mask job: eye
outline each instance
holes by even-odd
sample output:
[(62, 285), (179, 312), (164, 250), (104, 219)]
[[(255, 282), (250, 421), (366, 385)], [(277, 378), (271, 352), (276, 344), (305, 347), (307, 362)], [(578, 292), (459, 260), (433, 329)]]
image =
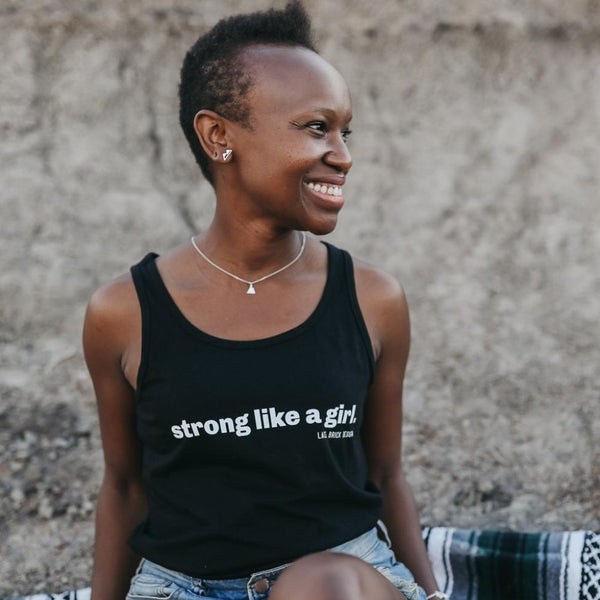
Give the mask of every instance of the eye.
[(320, 134), (325, 134), (327, 131), (327, 127), (325, 123), (321, 121), (312, 121), (314, 122), (307, 123), (306, 127)]
[(342, 139), (347, 143), (352, 133), (353, 132), (349, 129), (345, 129), (343, 130), (342, 131)]

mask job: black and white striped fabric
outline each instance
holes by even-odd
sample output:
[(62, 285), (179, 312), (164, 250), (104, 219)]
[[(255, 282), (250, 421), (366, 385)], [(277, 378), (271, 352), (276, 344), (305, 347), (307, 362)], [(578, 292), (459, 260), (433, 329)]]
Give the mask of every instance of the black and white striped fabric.
[(444, 528), (424, 529), (424, 536), (436, 577), (442, 591), (451, 595), (452, 600), (600, 600), (600, 532), (580, 531), (556, 533), (530, 533), (485, 531)]

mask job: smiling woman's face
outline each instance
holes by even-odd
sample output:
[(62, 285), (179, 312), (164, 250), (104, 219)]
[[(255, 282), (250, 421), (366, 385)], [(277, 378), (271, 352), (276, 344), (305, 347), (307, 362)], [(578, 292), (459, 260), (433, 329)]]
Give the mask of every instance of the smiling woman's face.
[(274, 219), (279, 226), (311, 231), (316, 234), (324, 234), (333, 230), (337, 221), (337, 215), (343, 204), (342, 186), (352, 163), (346, 140), (352, 113), (349, 91), (343, 78), (334, 68), (317, 54), (304, 48), (270, 45), (256, 45), (245, 50), (242, 59), (252, 75), (254, 82), (247, 95), (250, 111), (250, 128), (229, 122), (230, 146), (234, 150), (235, 162), (230, 165), (234, 171), (236, 194), (245, 200), (257, 215)]

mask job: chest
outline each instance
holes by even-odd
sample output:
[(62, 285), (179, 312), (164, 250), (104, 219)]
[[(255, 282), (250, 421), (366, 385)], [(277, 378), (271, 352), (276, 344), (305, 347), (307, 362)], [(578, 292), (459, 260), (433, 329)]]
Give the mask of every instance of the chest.
[(138, 425), (141, 438), (148, 444), (168, 448), (179, 448), (182, 442), (196, 446), (201, 442), (204, 452), (210, 451), (211, 458), (225, 449), (229, 452), (236, 447), (243, 455), (252, 439), (254, 444), (269, 443), (284, 439), (289, 448), (328, 436), (358, 435), (370, 378), (369, 366), (359, 339), (354, 344), (350, 336), (328, 335), (316, 329), (285, 334), (264, 344), (213, 343), (184, 338), (171, 345), (165, 339), (148, 358), (138, 399)]

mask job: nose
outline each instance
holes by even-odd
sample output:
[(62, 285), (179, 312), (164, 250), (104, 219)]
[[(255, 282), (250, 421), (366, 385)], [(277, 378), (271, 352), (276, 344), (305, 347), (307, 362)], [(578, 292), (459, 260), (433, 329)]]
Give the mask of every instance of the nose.
[(341, 133), (335, 136), (331, 143), (331, 147), (324, 157), (324, 161), (329, 165), (343, 172), (348, 172), (352, 166), (352, 158), (348, 147)]

